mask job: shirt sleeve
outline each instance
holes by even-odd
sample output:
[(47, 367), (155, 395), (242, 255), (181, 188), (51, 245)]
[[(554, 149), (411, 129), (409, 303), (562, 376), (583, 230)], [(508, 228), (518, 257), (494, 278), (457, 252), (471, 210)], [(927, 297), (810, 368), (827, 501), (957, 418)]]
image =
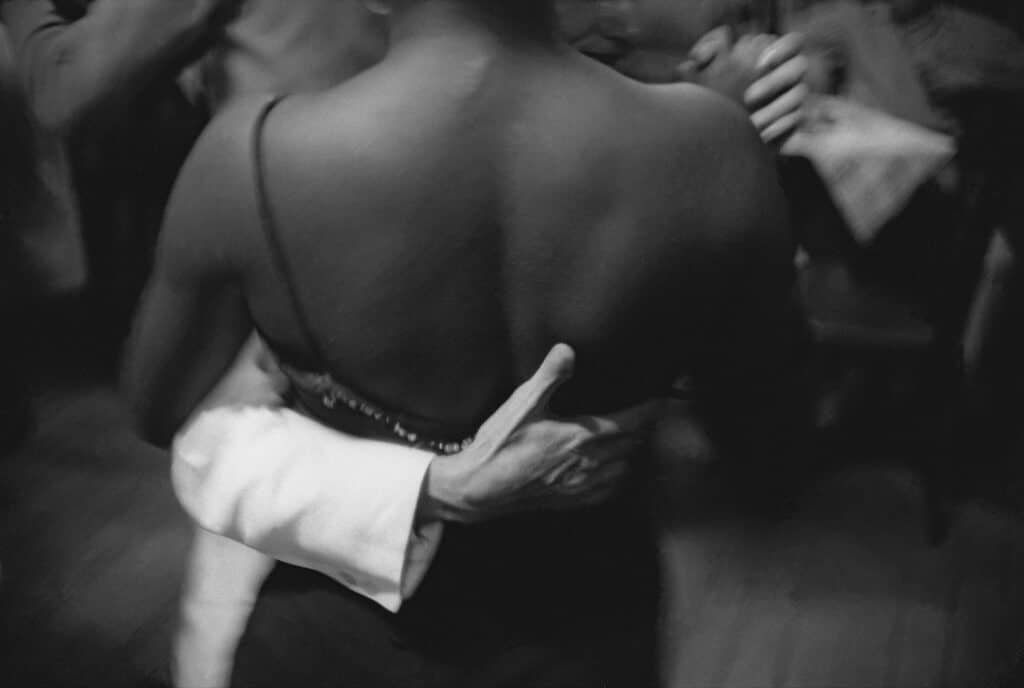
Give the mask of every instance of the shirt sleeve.
[(266, 407), (236, 406), (205, 410), (179, 435), (173, 446), (172, 476), (174, 488), (184, 509), (203, 529), (238, 542), (281, 561), (319, 571), (394, 613), (415, 591), (431, 563), (441, 539), (442, 527), (438, 522), (414, 531), (414, 517), (426, 472), (433, 457), (429, 452), (390, 443), (355, 438), (335, 431), (290, 410)]

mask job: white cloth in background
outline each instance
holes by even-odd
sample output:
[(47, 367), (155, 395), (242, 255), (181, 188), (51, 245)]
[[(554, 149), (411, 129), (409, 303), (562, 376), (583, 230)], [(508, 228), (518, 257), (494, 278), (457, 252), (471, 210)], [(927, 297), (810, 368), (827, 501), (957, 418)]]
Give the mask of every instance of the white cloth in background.
[(920, 185), (934, 177), (951, 162), (956, 152), (955, 141), (950, 137), (843, 98), (821, 97), (811, 107), (807, 123), (786, 142), (783, 153), (807, 157), (821, 176), (856, 240), (864, 245), (872, 242), (884, 224), (902, 210)]
[(805, 37), (807, 53), (827, 56), (828, 60), (841, 67), (843, 77), (837, 95), (927, 128), (945, 131), (955, 128), (955, 124), (935, 108), (915, 66), (910, 47), (904, 39), (904, 34), (893, 18), (891, 8), (884, 2), (861, 3), (854, 0), (828, 0), (808, 8), (792, 17), (788, 29), (799, 32)]
[(174, 490), (188, 515), (198, 524), (187, 567), (173, 657), (174, 685), (180, 688), (220, 688), (229, 682), (234, 653), (263, 582), (277, 559), (321, 572), (393, 612), (416, 591), (439, 546), (443, 530), (440, 522), (413, 530), (415, 511), (432, 454), (419, 449), (347, 436), (279, 406), (278, 388), (257, 338), (251, 340), (233, 367), (175, 441), (172, 451), (172, 475)]

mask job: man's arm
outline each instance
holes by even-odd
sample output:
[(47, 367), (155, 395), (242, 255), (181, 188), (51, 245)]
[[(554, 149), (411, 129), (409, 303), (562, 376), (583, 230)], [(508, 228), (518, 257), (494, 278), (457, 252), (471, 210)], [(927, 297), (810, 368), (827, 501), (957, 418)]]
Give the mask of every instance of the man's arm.
[[(482, 425), (470, 446), (453, 456), (433, 457), (429, 452), (392, 443), (362, 439), (340, 433), (278, 405), (274, 384), (246, 352), (186, 429), (176, 439), (173, 450), (174, 487), (183, 506), (200, 526), (284, 561), (317, 570), (394, 611), (415, 591), (433, 556), (444, 520), (472, 523), (514, 513), (581, 507), (604, 500), (616, 491), (627, 464), (656, 418), (660, 408), (650, 404), (605, 416), (552, 419), (546, 405), (556, 389), (572, 375), (574, 355), (567, 346), (555, 346), (534, 374)], [(579, 461), (589, 468), (579, 477)], [(579, 479), (563, 484), (576, 471)]]
[[(231, 370), (201, 406), (195, 421), (179, 435), (173, 455), (174, 486), (183, 507), (204, 528), (195, 535), (183, 592), (181, 624), (175, 642), (175, 685), (185, 688), (224, 686), (230, 673), (231, 658), (263, 580), (276, 558), (318, 570), (393, 612), (414, 593), (430, 565), (442, 534), (442, 525), (434, 519), (453, 509), (440, 502), (440, 514), (420, 513), (421, 497), (430, 497), (429, 482), (444, 482), (445, 469), (432, 481), (425, 473), (442, 462), (487, 469), (488, 457), (497, 457), (497, 474), (524, 480), (533, 468), (570, 451), (597, 461), (601, 454), (588, 445), (603, 440), (606, 451), (646, 415), (653, 421), (654, 414), (633, 412), (601, 418), (549, 421), (545, 406), (552, 393), (572, 372), (572, 353), (566, 346), (556, 346), (538, 369), (481, 428), (472, 446), (459, 457), (432, 457), (417, 449), (353, 438), (324, 428), (279, 407), (283, 384), (262, 364), (259, 340), (252, 340)], [(495, 484), (485, 470), (456, 470), (455, 482)], [(481, 506), (487, 503), (487, 489), (475, 493)]]
[[(324, 429), (310, 424), (292, 428), (290, 413), (280, 410), (288, 384), (259, 338), (252, 336), (229, 371), (195, 412), (196, 421), (180, 433), (172, 459), (173, 486), (184, 510), (197, 524), (183, 582), (180, 620), (175, 637), (173, 656), (174, 685), (183, 688), (213, 688), (229, 684), (233, 654), (255, 603), (259, 589), (277, 557), (318, 570), (393, 611), (414, 592), (432, 560), (442, 532), (438, 524), (413, 532), (410, 525), (419, 499), (419, 480), (431, 458), (417, 449), (355, 440), (340, 433), (326, 433), (326, 443), (315, 447), (314, 456), (327, 456), (333, 467), (320, 471), (304, 450), (313, 436), (324, 438)], [(339, 517), (328, 519), (327, 527), (309, 533), (310, 528), (330, 508)], [(344, 479), (340, 486), (318, 491), (317, 487), (340, 474)], [(277, 482), (277, 493), (260, 488)], [(384, 502), (386, 511), (374, 508)], [(355, 548), (349, 545), (358, 536)]]
[(134, 97), (157, 78), (172, 77), (202, 50), (234, 0), (93, 0), (79, 18), (59, 12), (53, 0), (5, 0), (0, 7), (0, 14), (10, 33), (18, 59), (20, 75), (37, 118), (47, 128), (67, 132), (84, 125), (106, 125), (114, 123)]

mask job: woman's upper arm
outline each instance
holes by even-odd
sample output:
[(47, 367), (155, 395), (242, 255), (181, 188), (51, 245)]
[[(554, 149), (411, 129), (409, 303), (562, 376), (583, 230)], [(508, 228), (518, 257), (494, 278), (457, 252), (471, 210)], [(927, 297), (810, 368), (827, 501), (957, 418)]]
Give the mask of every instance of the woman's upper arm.
[(247, 210), (253, 206), (248, 151), (248, 135), (251, 130), (251, 108), (239, 109), (214, 122), (196, 146), (179, 177), (167, 209), (157, 249), (154, 271), (140, 304), (124, 370), (123, 385), (145, 436), (158, 443), (167, 442), (228, 368), (252, 329), (237, 267), (236, 247), (248, 222)]

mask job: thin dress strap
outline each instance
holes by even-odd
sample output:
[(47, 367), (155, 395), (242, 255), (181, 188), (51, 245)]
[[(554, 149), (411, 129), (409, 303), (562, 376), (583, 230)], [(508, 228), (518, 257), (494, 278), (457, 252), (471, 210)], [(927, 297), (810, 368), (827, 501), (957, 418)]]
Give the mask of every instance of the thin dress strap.
[[(397, 440), (441, 454), (451, 454), (462, 450), (472, 442), (472, 436), (456, 441), (428, 438), (408, 428), (434, 426), (435, 422), (388, 410), (350, 387), (339, 384), (329, 372), (313, 373), (296, 368), (281, 360), (280, 367), (290, 379), (298, 392), (318, 401), (323, 408), (332, 410), (338, 407), (372, 422), (379, 427), (386, 428)], [(269, 114), (282, 98), (277, 96), (262, 107), (254, 123), (251, 144), (253, 163), (254, 184), (260, 223), (276, 271), (286, 290), (299, 327), (310, 350), (317, 359), (316, 365), (324, 371), (329, 370), (328, 360), (311, 326), (310, 320), (298, 292), (293, 270), (282, 244), (271, 202), (267, 193), (263, 141), (263, 130)]]
[(314, 334), (308, 315), (299, 296), (293, 270), (282, 244), (275, 215), (267, 192), (265, 162), (263, 143), (263, 130), (268, 117), (275, 106), (283, 100), (283, 96), (276, 96), (261, 107), (253, 125), (251, 146), (253, 162), (254, 185), (260, 224), (276, 271), (285, 288), (303, 338), (310, 350), (317, 359), (317, 365), (322, 366), (326, 369), (327, 359), (318, 339)]

